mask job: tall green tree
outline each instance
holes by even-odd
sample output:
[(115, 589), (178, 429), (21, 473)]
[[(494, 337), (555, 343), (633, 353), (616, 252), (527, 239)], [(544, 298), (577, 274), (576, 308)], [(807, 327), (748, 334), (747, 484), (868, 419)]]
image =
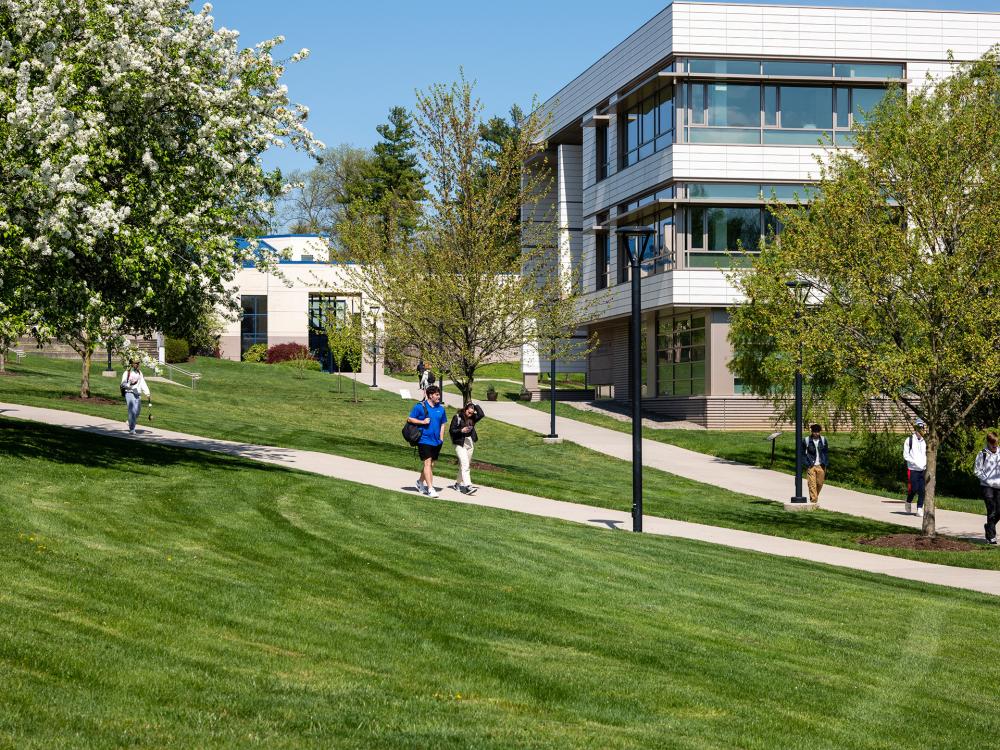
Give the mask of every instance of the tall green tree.
[(287, 61), (276, 61), (272, 55), (281, 37), (241, 50), (237, 32), (216, 28), (208, 6), (196, 14), (184, 0), (6, 0), (0, 4), (0, 200), (0, 302), (21, 293), (56, 337), (72, 346), (82, 358), (81, 396), (89, 396), (90, 361), (98, 342), (122, 331), (145, 333), (177, 323), (193, 301), (220, 302), (228, 298), (227, 286), (245, 259), (267, 264), (274, 260), (252, 246), (234, 253), (232, 236), (256, 236), (284, 187), (281, 172), (264, 170), (259, 156), (278, 141), (314, 153), (320, 146), (304, 125), (307, 109), (291, 104), (281, 79)]
[[(521, 125), (525, 120), (525, 114), (519, 105), (515, 103), (510, 109), (507, 118), (494, 116), (480, 126), (480, 136), (483, 142), (483, 178), (486, 179), (489, 174), (499, 168), (502, 152), (507, 149), (514, 148), (521, 136)], [(521, 229), (521, 212), (519, 208), (510, 215), (510, 230), (512, 238), (519, 236)], [(511, 185), (512, 196), (515, 189)]]
[[(525, 165), (545, 151), (544, 133), (548, 120), (536, 110), (502, 149), (490, 152), (481, 131), (483, 104), (473, 96), (472, 85), (464, 79), (450, 85), (436, 85), (418, 95), (415, 123), (421, 167), (427, 172), (430, 190), (417, 232), (409, 232), (393, 203), (372, 204), (359, 211), (342, 233), (346, 250), (360, 262), (348, 269), (349, 280), (370, 306), (380, 307), (386, 339), (396, 349), (409, 346), (421, 352), (432, 369), (451, 378), (469, 400), (478, 368), (503, 352), (540, 341), (562, 340), (560, 332), (575, 330), (589, 313), (560, 268), (552, 219), (542, 200), (553, 177), (543, 159), (526, 171)], [(510, 217), (525, 207), (521, 233), (511, 233)]]
[(399, 225), (408, 231), (414, 231), (420, 212), (420, 204), (427, 196), (425, 185), (426, 174), (421, 170), (416, 148), (417, 142), (413, 121), (404, 107), (394, 106), (389, 111), (388, 122), (377, 126), (377, 132), (382, 138), (374, 147), (367, 193), (364, 197), (370, 205), (388, 205)]
[[(927, 497), (922, 531), (930, 536), (936, 532), (934, 501), (938, 454), (942, 444), (968, 424), (977, 407), (1000, 386), (1000, 327), (995, 323), (1000, 274), (1000, 59), (996, 48), (979, 61), (953, 65), (953, 74), (905, 96), (898, 91), (877, 106), (857, 133), (857, 149), (828, 153), (815, 199), (808, 205), (774, 208), (785, 227), (777, 241), (767, 242), (751, 272), (733, 275), (748, 303), (733, 310), (734, 371), (751, 379), (760, 394), (775, 386), (787, 393), (801, 349), (804, 373), (816, 376), (828, 401), (849, 411), (858, 424), (872, 425), (880, 402), (889, 401), (910, 421), (919, 417), (927, 423)], [(786, 284), (803, 278), (815, 285), (809, 304), (799, 309)]]

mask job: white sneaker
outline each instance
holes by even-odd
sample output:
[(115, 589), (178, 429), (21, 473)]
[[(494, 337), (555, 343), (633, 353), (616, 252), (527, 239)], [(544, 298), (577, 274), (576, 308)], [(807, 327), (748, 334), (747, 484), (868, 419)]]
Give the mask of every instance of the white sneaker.
[(129, 432), (130, 435), (134, 435), (136, 434), (136, 430), (134, 429), (130, 429)]
[(415, 482), (417, 491), (422, 494), (427, 494), (427, 486), (420, 477)]
[(906, 502), (905, 505), (905, 513), (910, 514), (912, 513), (912, 506), (910, 502)]
[(924, 512), (923, 508), (918, 508), (916, 512), (917, 517), (922, 517), (924, 516)]
[(439, 498), (439, 495), (434, 487), (427, 487), (425, 493), (428, 497), (435, 498)]

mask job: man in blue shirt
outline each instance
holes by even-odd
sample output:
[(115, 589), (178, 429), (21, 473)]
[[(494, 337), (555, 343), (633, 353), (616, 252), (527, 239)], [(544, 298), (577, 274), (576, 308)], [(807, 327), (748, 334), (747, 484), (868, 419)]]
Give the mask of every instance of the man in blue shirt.
[(439, 456), (447, 423), (445, 408), (440, 404), (442, 396), (440, 388), (435, 385), (429, 385), (425, 392), (425, 400), (414, 405), (408, 417), (408, 422), (421, 427), (421, 437), (417, 446), (419, 455), (423, 465), (420, 476), (416, 483), (418, 492), (433, 498), (439, 497), (433, 485), (433, 466)]

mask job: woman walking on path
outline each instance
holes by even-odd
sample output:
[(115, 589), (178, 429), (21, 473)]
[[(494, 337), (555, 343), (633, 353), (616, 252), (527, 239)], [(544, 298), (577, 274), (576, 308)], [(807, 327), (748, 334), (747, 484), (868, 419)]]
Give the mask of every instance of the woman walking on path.
[(478, 489), (472, 485), (470, 473), (471, 459), (478, 437), (475, 424), (484, 418), (484, 413), (479, 405), (469, 402), (454, 416), (449, 429), (449, 434), (455, 447), (460, 469), (459, 480), (451, 487), (467, 495), (474, 494)]
[(426, 396), (424, 400), (414, 405), (406, 421), (421, 427), (421, 436), (417, 446), (419, 456), (423, 464), (420, 476), (416, 482), (417, 491), (435, 499), (438, 495), (434, 487), (433, 472), (434, 462), (438, 459), (442, 445), (447, 421), (445, 409), (440, 403), (442, 397), (440, 388), (434, 385), (428, 385), (425, 392)]
[(149, 400), (149, 404), (151, 407), (151, 395), (137, 360), (131, 360), (128, 368), (123, 375), (121, 382), (121, 391), (125, 397), (127, 408), (127, 419), (129, 434), (135, 434), (136, 423), (139, 417), (141, 406), (141, 395), (145, 394)]

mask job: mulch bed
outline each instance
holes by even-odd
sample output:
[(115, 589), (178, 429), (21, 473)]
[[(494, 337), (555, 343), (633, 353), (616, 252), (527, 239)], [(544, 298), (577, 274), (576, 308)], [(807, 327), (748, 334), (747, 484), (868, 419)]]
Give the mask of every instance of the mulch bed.
[(873, 538), (861, 538), (857, 541), (863, 545), (885, 548), (892, 548), (931, 551), (982, 551), (986, 546), (946, 536), (927, 537), (917, 534), (891, 534), (885, 536)]
[(118, 405), (122, 403), (120, 400), (109, 399), (104, 397), (96, 396), (85, 398), (77, 396), (63, 396), (63, 400), (67, 400), (91, 404), (114, 405)]
[[(470, 463), (470, 469), (487, 472), (504, 472), (505, 468), (486, 462), (472, 460)], [(447, 461), (451, 464), (458, 465), (458, 461), (456, 456), (446, 456), (441, 459), (443, 461)]]
[(4, 370), (5, 371), (0, 371), (0, 377), (5, 376), (17, 376), (20, 374), (15, 372)]

